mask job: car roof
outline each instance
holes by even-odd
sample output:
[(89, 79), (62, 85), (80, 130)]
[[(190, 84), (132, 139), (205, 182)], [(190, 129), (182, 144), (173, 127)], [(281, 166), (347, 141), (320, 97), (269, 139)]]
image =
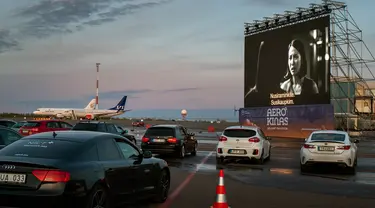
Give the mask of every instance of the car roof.
[(43, 123), (44, 122), (62, 122), (59, 120), (50, 119), (46, 119), (44, 120), (27, 120), (26, 122)]
[(225, 129), (225, 130), (230, 129), (238, 129), (253, 130), (257, 130), (260, 128), (256, 126), (243, 126), (237, 125), (239, 126), (230, 126)]
[(157, 124), (159, 125), (154, 125), (149, 128), (161, 127), (172, 128), (180, 127), (180, 125), (174, 124)]
[(77, 125), (79, 123), (91, 123), (95, 124), (104, 123), (108, 123), (110, 122), (102, 121), (79, 121), (78, 123), (77, 121)]
[[(103, 136), (110, 135), (114, 136), (113, 134), (105, 133), (106, 132), (86, 131), (57, 131), (53, 132), (47, 132), (35, 134), (28, 136), (27, 136), (23, 138), (30, 139), (53, 139), (69, 141), (80, 142), (85, 142), (89, 140), (94, 140), (98, 138), (102, 138)], [(54, 137), (53, 135), (55, 132), (56, 136)]]
[(0, 121), (5, 121), (16, 122), (16, 121), (8, 119), (0, 119)]

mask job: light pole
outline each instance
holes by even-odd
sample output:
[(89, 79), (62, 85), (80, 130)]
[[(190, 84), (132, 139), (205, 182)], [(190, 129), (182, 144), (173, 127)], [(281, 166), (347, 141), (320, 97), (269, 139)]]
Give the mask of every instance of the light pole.
[(97, 74), (96, 87), (96, 108), (94, 109), (99, 109), (99, 101), (98, 103), (99, 95), (99, 69), (100, 63), (96, 63)]

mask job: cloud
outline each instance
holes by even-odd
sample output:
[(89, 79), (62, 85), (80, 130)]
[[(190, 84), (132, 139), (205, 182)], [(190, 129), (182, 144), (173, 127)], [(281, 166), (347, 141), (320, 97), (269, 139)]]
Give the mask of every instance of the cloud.
[(19, 43), (15, 40), (13, 39), (11, 34), (9, 30), (0, 30), (0, 53), (2, 53), (9, 50), (14, 49), (16, 49), (19, 45)]
[[(138, 97), (134, 95), (139, 94), (150, 92), (154, 90), (146, 89), (140, 89), (138, 90), (126, 90), (112, 91), (100, 92), (99, 95), (99, 99), (106, 99), (110, 100), (115, 99), (120, 99), (124, 96), (127, 95), (129, 99), (130, 98), (138, 98)], [(91, 96), (86, 97), (88, 98), (92, 98), (92, 94)]]
[(62, 108), (82, 108), (86, 107), (89, 102), (89, 100), (86, 101), (82, 99), (71, 99), (67, 100), (34, 100), (20, 101), (16, 102), (17, 105), (22, 106), (27, 106), (32, 109), (40, 107)]
[(236, 63), (194, 63), (195, 66), (196, 64), (197, 69), (202, 70), (243, 70), (243, 64), (240, 62)]
[(174, 92), (179, 92), (194, 91), (199, 90), (202, 88), (198, 88), (194, 87), (195, 88), (180, 88), (174, 89), (162, 90), (163, 93)]
[(69, 34), (77, 31), (81, 31), (86, 26), (96, 26), (111, 22), (116, 21), (118, 17), (131, 14), (137, 11), (169, 2), (171, 0), (151, 0), (137, 1), (137, 3), (130, 3), (135, 0), (42, 0), (35, 4), (26, 8), (22, 8), (15, 12), (14, 18), (18, 19), (20, 18), (24, 21), (13, 31), (18, 38), (17, 40), (12, 40), (9, 30), (0, 31), (0, 53), (1, 53), (14, 48), (19, 45), (20, 40), (24, 38), (45, 38), (54, 35)]

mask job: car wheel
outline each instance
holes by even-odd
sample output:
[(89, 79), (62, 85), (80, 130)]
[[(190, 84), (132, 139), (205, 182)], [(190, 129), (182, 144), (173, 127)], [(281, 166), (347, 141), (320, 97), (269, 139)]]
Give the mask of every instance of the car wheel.
[(93, 189), (90, 195), (87, 200), (88, 200), (87, 203), (86, 208), (95, 208), (99, 207), (104, 208), (109, 208), (111, 207), (109, 198), (108, 197), (108, 193), (106, 189), (102, 186), (100, 185), (96, 185)]
[(300, 171), (301, 173), (305, 173), (309, 171), (309, 170), (307, 166), (300, 163)]
[(262, 149), (262, 153), (260, 159), (257, 160), (257, 164), (263, 164), (264, 162), (264, 153)]
[(158, 203), (162, 203), (166, 201), (168, 197), (170, 186), (170, 177), (169, 173), (165, 170), (162, 170), (160, 178), (158, 184), (156, 195), (154, 198), (154, 201)]
[(224, 164), (224, 159), (222, 158), (216, 157), (216, 163), (219, 164)]
[(183, 144), (181, 148), (179, 151), (179, 156), (180, 158), (184, 158), (185, 156), (185, 152), (186, 154), (185, 150), (185, 146)]
[(266, 160), (269, 161), (271, 158), (271, 148), (269, 148), (268, 158), (267, 156)]
[(191, 153), (192, 156), (196, 156), (197, 150), (197, 144), (194, 144), (194, 148), (192, 152)]

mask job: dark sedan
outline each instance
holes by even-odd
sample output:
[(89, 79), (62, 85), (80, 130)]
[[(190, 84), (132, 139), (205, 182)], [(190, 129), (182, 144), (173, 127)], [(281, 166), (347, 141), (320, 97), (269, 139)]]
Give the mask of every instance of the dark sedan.
[(153, 158), (151, 153), (147, 151), (142, 152), (133, 143), (119, 135), (88, 131), (56, 131), (37, 134), (25, 137), (7, 146), (0, 151), (0, 206), (19, 207), (81, 207), (89, 208), (100, 207), (107, 208), (122, 203), (132, 203), (142, 199), (152, 199), (157, 202), (163, 202), (167, 199), (170, 185), (170, 172), (166, 162), (160, 159)]
[(196, 155), (198, 143), (194, 136), (194, 133), (189, 133), (185, 127), (178, 125), (155, 125), (147, 129), (142, 139), (141, 148), (144, 150), (148, 150), (155, 154), (176, 154), (179, 158), (184, 158), (186, 153), (190, 153), (192, 155)]

